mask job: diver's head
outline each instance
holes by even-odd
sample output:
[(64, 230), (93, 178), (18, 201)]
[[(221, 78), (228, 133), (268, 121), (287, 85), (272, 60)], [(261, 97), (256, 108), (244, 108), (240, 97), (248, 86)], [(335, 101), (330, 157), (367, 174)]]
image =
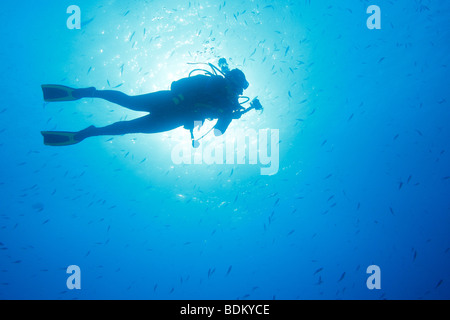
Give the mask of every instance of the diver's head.
[(232, 90), (240, 95), (242, 95), (244, 90), (248, 88), (249, 84), (246, 79), (244, 74), (241, 70), (237, 69), (234, 69), (226, 73), (225, 79), (230, 83), (231, 87)]

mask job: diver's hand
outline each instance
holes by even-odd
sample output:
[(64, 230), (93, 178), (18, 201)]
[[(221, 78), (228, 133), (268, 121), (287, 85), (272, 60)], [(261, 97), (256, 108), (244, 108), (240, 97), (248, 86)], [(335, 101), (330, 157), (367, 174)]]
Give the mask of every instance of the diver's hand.
[(236, 111), (232, 114), (232, 118), (235, 119), (240, 119), (242, 115), (242, 112), (238, 111)]
[(240, 110), (238, 110), (234, 111), (231, 115), (231, 118), (234, 119), (240, 119), (244, 113)]

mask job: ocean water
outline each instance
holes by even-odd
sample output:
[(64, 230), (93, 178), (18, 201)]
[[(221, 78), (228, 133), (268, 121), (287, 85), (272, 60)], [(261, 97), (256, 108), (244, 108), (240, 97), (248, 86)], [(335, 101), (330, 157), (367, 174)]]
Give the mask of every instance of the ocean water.
[[(449, 118), (450, 2), (441, 0), (355, 1), (306, 0), (290, 1), (85, 1), (2, 2), (1, 19), (2, 102), (0, 108), (1, 177), (0, 182), (0, 299), (450, 299), (450, 173)], [(206, 67), (189, 63), (215, 63), (224, 56), (231, 67), (243, 70), (251, 86), (243, 93), (252, 99), (257, 96), (264, 107), (263, 113), (252, 111), (232, 123), (225, 139), (232, 142), (250, 132), (244, 146), (225, 148), (225, 142), (211, 133), (201, 140), (201, 149), (192, 149), (189, 132), (181, 128), (166, 133), (92, 137), (72, 146), (58, 147), (44, 146), (40, 130), (78, 131), (90, 125), (103, 126), (144, 115), (99, 99), (45, 103), (40, 85), (47, 83), (118, 90), (133, 95), (169, 89), (172, 81), (188, 76), (190, 70)], [(241, 162), (210, 163), (200, 154), (201, 163), (173, 161), (176, 148), (193, 151), (215, 148), (217, 154), (242, 151)], [(69, 5), (77, 5), (81, 11), (81, 29), (68, 29)], [(368, 29), (368, 6), (379, 6), (381, 29)], [(265, 147), (269, 148), (271, 175), (263, 174), (262, 168), (270, 167), (262, 152)], [(202, 136), (215, 124), (209, 120), (194, 134)], [(80, 272), (67, 273), (70, 265), (78, 266)], [(70, 289), (67, 283), (80, 283), (80, 289)], [(251, 161), (250, 150), (258, 150), (257, 158)], [(379, 267), (374, 274), (366, 271), (374, 265)], [(370, 289), (368, 283), (380, 285)]]

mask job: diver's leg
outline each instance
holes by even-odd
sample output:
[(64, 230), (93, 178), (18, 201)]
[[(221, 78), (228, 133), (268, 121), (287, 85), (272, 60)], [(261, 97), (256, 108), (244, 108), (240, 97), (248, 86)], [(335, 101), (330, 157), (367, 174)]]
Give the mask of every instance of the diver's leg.
[(76, 140), (80, 141), (92, 136), (109, 135), (122, 135), (132, 133), (157, 133), (171, 130), (183, 125), (183, 121), (180, 117), (160, 116), (150, 114), (149, 115), (128, 121), (122, 121), (103, 127), (99, 127), (91, 126), (78, 132), (75, 136)]
[[(100, 98), (119, 105), (135, 111), (150, 112), (154, 111), (154, 110), (165, 106), (167, 107), (171, 104), (173, 104), (173, 95), (171, 91), (160, 91), (143, 95), (131, 96), (119, 91), (109, 90), (86, 90), (84, 94), (80, 93), (83, 97), (87, 97)], [(79, 90), (85, 90), (84, 88)]]

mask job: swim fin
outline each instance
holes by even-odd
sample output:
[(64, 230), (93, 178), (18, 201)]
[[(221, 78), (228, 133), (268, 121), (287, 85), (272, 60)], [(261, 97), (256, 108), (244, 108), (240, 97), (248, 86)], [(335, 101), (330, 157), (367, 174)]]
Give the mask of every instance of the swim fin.
[(61, 85), (45, 84), (47, 85), (41, 85), (45, 101), (49, 102), (68, 101), (72, 101), (80, 99), (82, 97), (75, 97), (73, 93), (76, 89)]
[(77, 133), (78, 132), (56, 131), (41, 131), (42, 136), (43, 134), (44, 140), (44, 144), (50, 146), (64, 146), (76, 144), (80, 142), (82, 140), (78, 140), (74, 137)]

